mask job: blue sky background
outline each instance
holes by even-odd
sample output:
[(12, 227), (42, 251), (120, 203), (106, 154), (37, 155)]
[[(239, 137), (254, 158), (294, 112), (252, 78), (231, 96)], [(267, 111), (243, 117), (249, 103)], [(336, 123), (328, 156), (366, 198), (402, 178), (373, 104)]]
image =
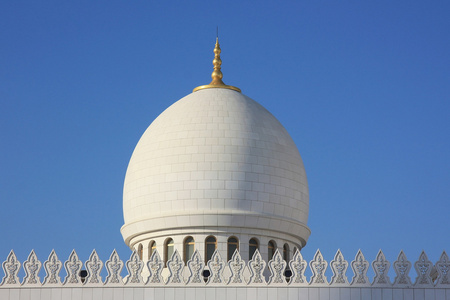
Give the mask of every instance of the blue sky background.
[(1, 1), (0, 6), (0, 204), (0, 260), (4, 261), (12, 248), (23, 262), (33, 248), (43, 262), (54, 248), (61, 260), (66, 260), (73, 247), (85, 262), (93, 248), (105, 262), (114, 248), (124, 260), (131, 254), (121, 237), (123, 180), (131, 154), (142, 133), (163, 110), (198, 86), (210, 82), (216, 25), (219, 29), (225, 83), (240, 87), (245, 94), (259, 102), (275, 115), (291, 134), (304, 160), (310, 188), (310, 226), (312, 233), (303, 255), (309, 261), (319, 247), (329, 262), (339, 248), (350, 261), (360, 248), (371, 263), (380, 248), (392, 263), (402, 248), (413, 263), (423, 249), (435, 263), (444, 249), (450, 251), (449, 227), (450, 207), (450, 34), (450, 1), (175, 1), (161, 3), (154, 1)]

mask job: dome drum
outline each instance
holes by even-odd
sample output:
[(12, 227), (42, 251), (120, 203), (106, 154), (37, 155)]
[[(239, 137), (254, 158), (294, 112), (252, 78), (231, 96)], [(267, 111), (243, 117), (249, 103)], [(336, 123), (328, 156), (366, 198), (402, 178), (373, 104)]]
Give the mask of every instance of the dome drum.
[[(171, 251), (167, 248), (171, 246), (178, 251), (185, 261), (189, 260), (191, 252), (186, 250), (186, 240), (190, 242), (193, 251), (198, 250), (207, 263), (209, 257), (215, 250), (219, 251), (221, 257), (225, 260), (229, 260), (236, 248), (239, 251), (241, 258), (247, 261), (252, 259), (253, 254), (251, 251), (252, 241), (256, 241), (256, 247), (266, 261), (270, 260), (270, 243), (283, 254), (283, 249), (287, 249), (286, 257), (291, 258), (297, 249), (301, 249), (301, 246), (290, 241), (289, 237), (283, 235), (271, 236), (264, 232), (258, 232), (255, 234), (249, 234), (234, 232), (228, 228), (224, 228), (217, 232), (207, 230), (200, 233), (193, 233), (188, 230), (167, 231), (159, 236), (141, 240), (133, 244), (132, 248), (139, 252), (144, 261), (148, 261), (153, 251), (157, 250), (161, 257), (165, 262), (169, 259)], [(235, 247), (230, 247), (230, 241), (234, 242)], [(208, 245), (209, 241), (213, 241), (212, 245)]]
[[(264, 236), (269, 236), (282, 238), (287, 241), (295, 243), (298, 247), (303, 248), (306, 244), (306, 240), (302, 237), (309, 236), (310, 232), (308, 227), (291, 221), (262, 216), (254, 216), (242, 214), (230, 215), (204, 214), (193, 214), (189, 216), (165, 216), (133, 223), (122, 227), (122, 234), (129, 237), (125, 241), (130, 247), (143, 241), (161, 237), (169, 236), (182, 231), (182, 235), (209, 233), (216, 235), (221, 234), (229, 235), (230, 233)], [(213, 219), (217, 220), (208, 223), (204, 221)]]

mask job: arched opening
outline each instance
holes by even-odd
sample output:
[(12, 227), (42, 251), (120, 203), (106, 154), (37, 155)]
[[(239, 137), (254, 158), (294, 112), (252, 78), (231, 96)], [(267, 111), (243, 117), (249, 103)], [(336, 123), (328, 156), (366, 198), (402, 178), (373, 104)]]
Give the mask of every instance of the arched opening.
[(148, 259), (152, 258), (151, 257), (151, 256), (156, 249), (156, 242), (154, 241), (150, 241), (148, 248)]
[(215, 237), (214, 236), (210, 236), (205, 239), (205, 263), (207, 263), (212, 257), (217, 247), (217, 241)]
[(259, 245), (258, 241), (254, 238), (251, 238), (249, 242), (249, 259), (250, 261), (253, 257), (253, 256), (257, 249), (259, 249)]
[(283, 247), (283, 259), (287, 262), (289, 262), (290, 259), (289, 246), (286, 242)]
[(164, 251), (165, 253), (165, 263), (172, 257), (174, 250), (174, 243), (173, 239), (170, 238), (166, 240), (165, 245)]
[(276, 244), (272, 239), (270, 242), (269, 240), (268, 247), (268, 260), (270, 261), (273, 257), (275, 253), (276, 249)]
[(140, 260), (144, 259), (143, 258), (143, 245), (141, 244), (138, 245), (137, 253), (138, 255)]
[(187, 262), (192, 256), (194, 252), (195, 244), (193, 237), (187, 237), (184, 242), (184, 262), (187, 263)]
[(235, 237), (229, 237), (227, 243), (227, 260), (231, 260), (233, 255), (236, 250), (239, 250), (239, 242), (237, 238)]

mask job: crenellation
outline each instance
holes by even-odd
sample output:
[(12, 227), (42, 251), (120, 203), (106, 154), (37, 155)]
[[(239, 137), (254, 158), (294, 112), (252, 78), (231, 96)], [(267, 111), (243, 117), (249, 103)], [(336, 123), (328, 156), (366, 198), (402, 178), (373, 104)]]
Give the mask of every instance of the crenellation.
[(73, 250), (70, 255), (68, 259), (64, 264), (66, 271), (67, 274), (64, 280), (63, 285), (74, 287), (82, 284), (80, 273), (82, 269), (83, 264), (79, 258), (75, 250)]
[(289, 285), (291, 285), (300, 286), (298, 285), (306, 286), (309, 284), (308, 283), (305, 276), (304, 277), (305, 270), (306, 272), (307, 263), (303, 258), (299, 250), (295, 249), (294, 255), (292, 259), (289, 263), (289, 267), (292, 273), (292, 277), (291, 275), (289, 282)]
[(384, 254), (380, 248), (375, 260), (372, 263), (372, 267), (375, 273), (375, 275), (372, 284), (373, 286), (382, 287), (391, 287), (392, 285), (388, 275), (390, 264), (386, 259)]
[(38, 274), (41, 268), (42, 264), (38, 259), (34, 251), (35, 250), (32, 250), (26, 261), (23, 263), (23, 267), (25, 271), (25, 277), (23, 278), (22, 285), (31, 286), (41, 286), (41, 282)]
[(124, 283), (122, 276), (120, 275), (122, 271), (124, 265), (122, 260), (120, 260), (119, 256), (116, 251), (117, 250), (113, 250), (113, 251), (109, 259), (110, 260), (107, 260), (105, 264), (108, 274), (105, 280), (104, 284), (107, 285), (112, 286), (117, 285), (122, 286)]
[(343, 285), (349, 285), (348, 279), (346, 273), (346, 272), (348, 268), (348, 262), (345, 260), (343, 255), (340, 250), (338, 250), (334, 258), (330, 263), (330, 266), (333, 272), (332, 279), (331, 277), (330, 285), (342, 286)]
[(164, 263), (161, 258), (157, 250), (154, 250), (152, 254), (149, 261), (147, 262), (147, 266), (150, 273), (148, 279), (146, 280), (146, 284), (149, 285), (164, 285), (164, 280), (162, 276), (161, 275), (161, 271), (162, 273), (164, 267)]
[(283, 286), (287, 285), (287, 283), (285, 275), (285, 270), (287, 265), (286, 261), (283, 260), (282, 255), (281, 255), (279, 250), (277, 249), (272, 259), (268, 263), (269, 269), (271, 274), (268, 280), (268, 285), (278, 285)]
[(249, 268), (251, 274), (247, 282), (248, 282), (249, 285), (266, 285), (265, 275), (264, 277), (263, 273), (265, 269), (266, 263), (262, 258), (262, 257), (258, 249), (257, 249), (254, 254), (252, 258), (248, 263), (248, 270)]
[[(62, 297), (66, 295), (113, 295), (117, 293), (138, 294), (142, 291), (172, 291), (176, 294), (201, 293), (221, 293), (218, 289), (227, 287), (224, 297), (232, 289), (236, 289), (237, 294), (244, 293), (248, 298), (254, 288), (257, 295), (281, 295), (280, 290), (289, 295), (319, 295), (327, 298), (346, 299), (350, 297), (358, 299), (413, 299), (424, 296), (428, 299), (439, 299), (450, 290), (449, 278), (450, 262), (445, 250), (434, 266), (423, 251), (414, 265), (417, 275), (415, 282), (411, 283), (409, 271), (412, 265), (402, 250), (392, 265), (397, 275), (392, 283), (388, 275), (391, 264), (380, 249), (370, 265), (360, 249), (350, 264), (339, 249), (329, 265), (333, 272), (329, 282), (325, 274), (329, 263), (318, 249), (309, 265), (312, 275), (309, 282), (304, 275), (308, 265), (297, 248), (289, 261), (285, 261), (278, 247), (268, 263), (257, 249), (250, 261), (241, 258), (241, 253), (236, 249), (229, 261), (225, 261), (222, 257), (223, 251), (216, 250), (206, 264), (202, 251), (196, 250), (186, 264), (176, 248), (165, 265), (158, 250), (154, 250), (149, 260), (145, 263), (140, 259), (137, 251), (133, 251), (129, 259), (124, 263), (115, 250), (104, 264), (94, 249), (84, 265), (74, 249), (63, 264), (53, 249), (46, 262), (41, 264), (33, 250), (23, 264), (25, 274), (23, 278), (18, 277), (21, 264), (12, 250), (3, 263), (4, 276), (0, 290), (0, 296), (6, 292), (9, 296), (16, 291), (24, 296), (33, 291), (41, 296), (56, 293)], [(347, 279), (346, 271), (351, 264), (354, 274), (351, 282)], [(38, 274), (42, 264), (46, 274), (41, 284)], [(64, 264), (67, 275), (62, 282), (59, 274)], [(104, 265), (108, 274), (104, 279), (99, 275)], [(374, 270), (374, 278), (368, 278), (367, 272), (370, 267)], [(126, 265), (128, 274), (122, 279), (121, 272)], [(84, 278), (80, 272), (85, 267), (87, 274)], [(437, 275), (430, 276), (432, 268), (437, 270)]]
[(412, 284), (411, 280), (409, 276), (409, 272), (411, 268), (411, 262), (408, 261), (406, 256), (403, 251), (404, 250), (401, 250), (396, 261), (394, 263), (394, 269), (396, 273), (396, 276), (394, 280), (394, 286), (402, 287), (406, 288), (412, 286)]
[(310, 279), (309, 283), (310, 285), (321, 286), (328, 286), (328, 281), (325, 274), (327, 267), (328, 263), (327, 262), (323, 257), (319, 249), (318, 249), (315, 254), (313, 260), (310, 261), (310, 268), (313, 274)]
[(359, 286), (361, 287), (366, 286), (370, 286), (370, 282), (367, 276), (367, 272), (369, 267), (369, 263), (365, 258), (361, 250), (358, 250), (355, 259), (351, 262), (351, 266), (353, 270), (354, 274), (354, 275), (350, 284), (353, 286)]
[(433, 265), (431, 261), (429, 261), (425, 251), (422, 251), (421, 255), (419, 257), (418, 261), (415, 262), (414, 266), (418, 275), (414, 284), (414, 286), (419, 287), (432, 287), (433, 285), (432, 279), (430, 275)]
[(167, 263), (167, 267), (169, 272), (168, 278), (167, 276), (166, 284), (175, 285), (185, 285), (185, 282), (183, 274), (184, 274), (184, 264), (179, 253), (177, 249), (176, 249), (170, 259)]
[(98, 255), (95, 249), (94, 249), (91, 254), (89, 258), (85, 263), (86, 271), (87, 269), (87, 275), (85, 279), (84, 277), (84, 285), (91, 286), (102, 286), (103, 282), (100, 274), (103, 267), (103, 263), (98, 256)]
[(223, 275), (226, 263), (223, 261), (219, 251), (217, 249), (213, 254), (211, 258), (212, 259), (207, 262), (207, 264), (210, 274), (206, 282), (206, 284), (217, 285), (222, 285), (226, 284), (225, 280), (223, 277)]
[(205, 283), (203, 277), (203, 271), (205, 266), (204, 261), (201, 256), (198, 250), (195, 250), (194, 254), (193, 254), (191, 259), (187, 262), (188, 270), (189, 268), (190, 273), (189, 277), (187, 281), (187, 284), (194, 285), (201, 285), (201, 286), (205, 285)]
[(49, 256), (47, 261), (44, 262), (44, 268), (46, 272), (46, 275), (43, 282), (43, 285), (59, 285), (61, 284), (61, 280), (59, 274), (61, 270), (62, 266), (62, 262), (59, 260), (55, 250), (52, 250), (52, 251)]
[(437, 279), (436, 286), (436, 287), (449, 288), (450, 286), (450, 263), (449, 258), (445, 251), (444, 250), (439, 260), (435, 265), (438, 273), (439, 274)]
[(145, 283), (141, 275), (145, 265), (143, 261), (141, 260), (140, 259), (138, 253), (135, 251), (133, 251), (130, 257), (130, 258), (125, 264), (128, 271), (128, 275), (124, 279), (124, 284), (130, 286), (141, 286)]
[(17, 258), (13, 250), (11, 250), (7, 258), (7, 259), (2, 265), (5, 275), (2, 281), (1, 286), (9, 286), (20, 285), (18, 274), (21, 264), (17, 259)]

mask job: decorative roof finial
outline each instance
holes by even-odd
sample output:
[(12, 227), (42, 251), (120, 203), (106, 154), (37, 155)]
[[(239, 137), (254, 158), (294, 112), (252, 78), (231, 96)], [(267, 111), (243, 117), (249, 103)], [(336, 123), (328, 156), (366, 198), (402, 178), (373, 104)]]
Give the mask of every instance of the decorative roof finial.
[(214, 51), (215, 56), (213, 61), (214, 69), (214, 70), (211, 75), (213, 81), (209, 84), (211, 85), (225, 85), (222, 80), (223, 76), (222, 72), (221, 71), (221, 66), (222, 62), (220, 56), (221, 51), (218, 39), (218, 37), (216, 37), (216, 42), (215, 46)]
[(216, 42), (215, 46), (214, 51), (215, 56), (213, 61), (214, 69), (214, 70), (211, 75), (212, 79), (211, 83), (209, 85), (205, 85), (197, 87), (192, 91), (194, 92), (202, 89), (213, 88), (224, 88), (234, 90), (240, 92), (242, 91), (238, 88), (233, 86), (225, 85), (223, 81), (222, 82), (223, 75), (221, 71), (221, 66), (222, 62), (220, 56), (221, 51), (219, 42), (218, 37), (218, 26), (217, 29), (217, 33)]

